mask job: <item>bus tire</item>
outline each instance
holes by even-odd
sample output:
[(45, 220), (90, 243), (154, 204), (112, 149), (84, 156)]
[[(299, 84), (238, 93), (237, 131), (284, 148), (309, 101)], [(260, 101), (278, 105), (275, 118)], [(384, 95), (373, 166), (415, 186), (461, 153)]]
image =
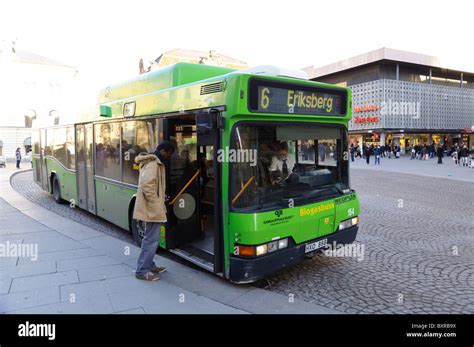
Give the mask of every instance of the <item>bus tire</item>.
[(130, 214), (130, 227), (134, 241), (138, 247), (141, 247), (141, 244), (146, 226), (146, 222), (140, 221), (133, 218), (132, 214)]
[(59, 181), (56, 176), (54, 176), (53, 181), (52, 188), (52, 192), (53, 198), (57, 204), (62, 204), (65, 202), (61, 197), (61, 190), (60, 186)]
[(313, 259), (316, 254), (316, 252), (312, 252), (312, 253), (305, 254), (305, 259)]

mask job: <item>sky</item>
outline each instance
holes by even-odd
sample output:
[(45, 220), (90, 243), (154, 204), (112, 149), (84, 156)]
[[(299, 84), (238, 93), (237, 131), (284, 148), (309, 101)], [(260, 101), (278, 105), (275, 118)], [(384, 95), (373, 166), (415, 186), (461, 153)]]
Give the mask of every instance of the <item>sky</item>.
[(251, 66), (271, 64), (293, 69), (300, 69), (311, 65), (320, 66), (383, 47), (405, 50), (439, 57), (442, 65), (451, 68), (474, 72), (474, 45), (472, 41), (473, 25), (470, 19), (474, 5), (472, 1), (402, 0), (395, 1), (341, 0), (310, 1), (294, 0), (289, 1), (207, 0), (192, 1), (176, 0), (171, 1), (147, 0), (112, 1), (104, 0), (59, 1), (53, 0), (30, 1), (22, 0), (1, 0), (0, 5), (0, 39), (15, 39), (17, 49), (27, 50), (76, 67), (89, 92), (95, 92), (104, 87), (137, 76), (139, 59), (144, 58), (145, 62), (155, 59), (163, 52), (177, 48), (195, 49), (204, 51), (213, 50), (246, 62)]

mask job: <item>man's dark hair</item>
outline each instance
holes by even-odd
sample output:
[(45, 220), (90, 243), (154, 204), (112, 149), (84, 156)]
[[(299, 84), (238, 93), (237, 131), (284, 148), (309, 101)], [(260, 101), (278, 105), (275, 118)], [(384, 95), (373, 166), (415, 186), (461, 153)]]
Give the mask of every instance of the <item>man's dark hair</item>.
[(175, 148), (173, 144), (171, 142), (167, 141), (163, 141), (157, 146), (156, 151), (156, 152), (160, 152), (160, 150), (164, 149), (165, 151), (170, 152), (174, 152)]
[(280, 150), (288, 152), (289, 151), (289, 147), (287, 142), (283, 141), (281, 142), (280, 143), (279, 148)]

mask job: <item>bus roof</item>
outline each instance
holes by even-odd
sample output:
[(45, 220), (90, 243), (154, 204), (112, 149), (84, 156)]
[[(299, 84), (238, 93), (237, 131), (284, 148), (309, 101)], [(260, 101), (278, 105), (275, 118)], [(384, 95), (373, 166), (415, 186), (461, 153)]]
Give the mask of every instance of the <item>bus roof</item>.
[(200, 64), (196, 64), (180, 62), (151, 72), (146, 73), (128, 81), (103, 89), (99, 95), (98, 104), (109, 103), (118, 100), (152, 92), (175, 87), (227, 74), (236, 70), (234, 69)]

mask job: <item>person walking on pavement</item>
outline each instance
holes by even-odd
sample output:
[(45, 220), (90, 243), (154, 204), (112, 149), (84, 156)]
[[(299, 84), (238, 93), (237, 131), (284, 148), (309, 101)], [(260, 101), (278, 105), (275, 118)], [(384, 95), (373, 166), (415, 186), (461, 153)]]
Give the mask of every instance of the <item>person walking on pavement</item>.
[(469, 150), (468, 150), (466, 145), (464, 145), (460, 151), (461, 155), (461, 158), (462, 166), (468, 166), (469, 163), (468, 162)]
[(428, 150), (426, 146), (423, 146), (421, 150), (422, 158), (420, 159), (424, 160), (428, 160), (427, 159)]
[(133, 218), (139, 221), (146, 222), (145, 232), (141, 244), (141, 251), (137, 261), (136, 278), (149, 281), (155, 281), (160, 279), (159, 274), (167, 270), (163, 267), (157, 267), (153, 261), (154, 256), (158, 247), (161, 225), (167, 221), (165, 201), (166, 203), (166, 175), (165, 164), (171, 157), (174, 151), (174, 147), (169, 141), (163, 141), (156, 149), (153, 154), (142, 153), (136, 157), (135, 161), (139, 166), (139, 177), (137, 195), (133, 214)]
[(416, 151), (415, 146), (412, 146), (411, 149), (411, 160), (415, 159), (416, 157)]
[(367, 146), (365, 152), (366, 162), (368, 166), (370, 163), (370, 157), (372, 154), (372, 146)]
[(462, 157), (462, 147), (460, 146), (456, 149), (457, 155), (458, 160), (457, 165), (460, 166)]
[(19, 169), (20, 169), (20, 163), (22, 158), (20, 148), (17, 148), (15, 153), (16, 161), (16, 168)]
[(451, 155), (454, 161), (455, 165), (459, 164), (458, 163), (458, 151), (457, 153), (456, 149), (454, 149)]
[(380, 159), (382, 151), (381, 147), (379, 146), (377, 146), (375, 150), (375, 165), (380, 165)]
[(430, 152), (429, 158), (433, 158), (435, 153), (435, 148), (433, 143), (431, 143), (429, 148)]
[(442, 164), (443, 150), (442, 146), (440, 145), (438, 145), (436, 153), (437, 153), (438, 161), (437, 163), (440, 164)]

